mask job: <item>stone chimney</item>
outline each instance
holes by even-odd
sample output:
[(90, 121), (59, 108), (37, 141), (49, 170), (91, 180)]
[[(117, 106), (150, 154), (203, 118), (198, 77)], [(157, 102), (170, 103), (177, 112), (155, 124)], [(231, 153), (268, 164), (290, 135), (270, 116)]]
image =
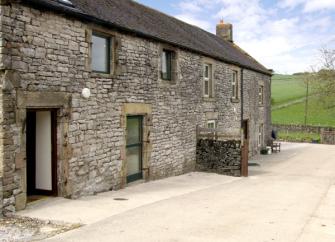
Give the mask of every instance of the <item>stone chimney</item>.
[(228, 23), (224, 23), (223, 19), (222, 21), (221, 19), (220, 22), (216, 27), (216, 35), (221, 38), (228, 41), (233, 42), (233, 28), (232, 24)]

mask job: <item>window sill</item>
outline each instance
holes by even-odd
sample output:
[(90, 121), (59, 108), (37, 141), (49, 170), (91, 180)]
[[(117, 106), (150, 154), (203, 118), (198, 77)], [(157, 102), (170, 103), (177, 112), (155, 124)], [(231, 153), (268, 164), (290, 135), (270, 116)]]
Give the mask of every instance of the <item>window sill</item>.
[(231, 98), (231, 102), (234, 103), (239, 103), (241, 101), (239, 99), (235, 98)]
[(214, 102), (215, 100), (215, 98), (213, 97), (203, 97), (203, 99), (202, 97), (203, 101), (208, 102)]
[(172, 79), (173, 80), (169, 80), (160, 78), (159, 80), (161, 81), (159, 81), (160, 85), (165, 86), (169, 86), (178, 84), (177, 83), (177, 81)]
[(113, 73), (101, 73), (92, 71), (90, 74), (90, 77), (93, 78), (111, 78), (115, 77), (115, 74)]

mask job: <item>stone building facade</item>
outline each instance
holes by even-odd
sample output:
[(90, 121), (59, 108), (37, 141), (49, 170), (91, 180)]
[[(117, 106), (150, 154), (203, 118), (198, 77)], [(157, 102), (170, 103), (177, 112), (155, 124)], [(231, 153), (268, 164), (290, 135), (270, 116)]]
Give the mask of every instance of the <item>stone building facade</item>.
[[(88, 21), (84, 21), (72, 15), (30, 5), (20, 1), (0, 1), (0, 114), (0, 175), (2, 183), (1, 206), (5, 215), (25, 208), (27, 201), (27, 144), (27, 116), (29, 110), (51, 110), (55, 113), (56, 125), (56, 172), (57, 196), (73, 198), (126, 187), (127, 181), (126, 137), (127, 129), (127, 115), (141, 115), (143, 119), (143, 142), (142, 167), (144, 180), (152, 180), (182, 174), (193, 170), (195, 166), (196, 152), (196, 126), (206, 126), (209, 120), (215, 120), (217, 127), (226, 130), (228, 134), (240, 135), (242, 117), (249, 120), (250, 154), (256, 154), (266, 142), (270, 133), (270, 85), (271, 73), (249, 69), (171, 44), (139, 36), (130, 32)], [(112, 58), (113, 72), (109, 74), (94, 73), (91, 68), (92, 48), (92, 33), (97, 31), (112, 36)], [(163, 80), (160, 75), (161, 57), (163, 47), (175, 51), (175, 77), (173, 82)], [(203, 93), (204, 63), (211, 63), (214, 92), (212, 97), (204, 97)], [(233, 69), (238, 71), (238, 80), (239, 96), (236, 100), (232, 100), (231, 78)], [(87, 100), (81, 96), (83, 88), (88, 88), (92, 94)], [(264, 87), (264, 101), (260, 104), (259, 85)], [(260, 127), (263, 127), (260, 144)]]

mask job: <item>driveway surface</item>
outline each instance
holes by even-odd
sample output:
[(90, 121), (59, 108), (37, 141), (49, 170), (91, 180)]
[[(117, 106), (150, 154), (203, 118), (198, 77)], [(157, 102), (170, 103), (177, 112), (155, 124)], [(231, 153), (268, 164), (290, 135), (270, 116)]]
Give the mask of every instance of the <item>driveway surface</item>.
[(25, 216), (86, 224), (82, 227), (54, 237), (47, 241), (113, 241), (117, 242), (128, 241), (181, 241), (270, 242), (274, 241), (293, 242), (335, 242), (335, 146), (304, 144), (296, 144), (284, 143), (281, 153), (268, 156), (261, 156), (250, 161), (260, 165), (250, 167), (250, 178), (236, 178), (204, 173), (192, 173), (149, 183), (135, 184), (123, 190), (102, 194), (73, 201), (60, 198), (46, 200), (29, 205), (29, 208), (19, 214)]

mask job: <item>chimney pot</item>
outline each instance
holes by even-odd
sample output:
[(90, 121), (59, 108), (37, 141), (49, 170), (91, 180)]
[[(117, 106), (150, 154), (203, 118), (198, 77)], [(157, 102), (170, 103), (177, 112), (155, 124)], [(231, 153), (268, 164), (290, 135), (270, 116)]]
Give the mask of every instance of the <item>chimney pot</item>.
[(225, 23), (222, 18), (219, 23), (216, 27), (216, 35), (221, 38), (227, 41), (233, 42), (233, 28), (232, 24), (228, 23)]

